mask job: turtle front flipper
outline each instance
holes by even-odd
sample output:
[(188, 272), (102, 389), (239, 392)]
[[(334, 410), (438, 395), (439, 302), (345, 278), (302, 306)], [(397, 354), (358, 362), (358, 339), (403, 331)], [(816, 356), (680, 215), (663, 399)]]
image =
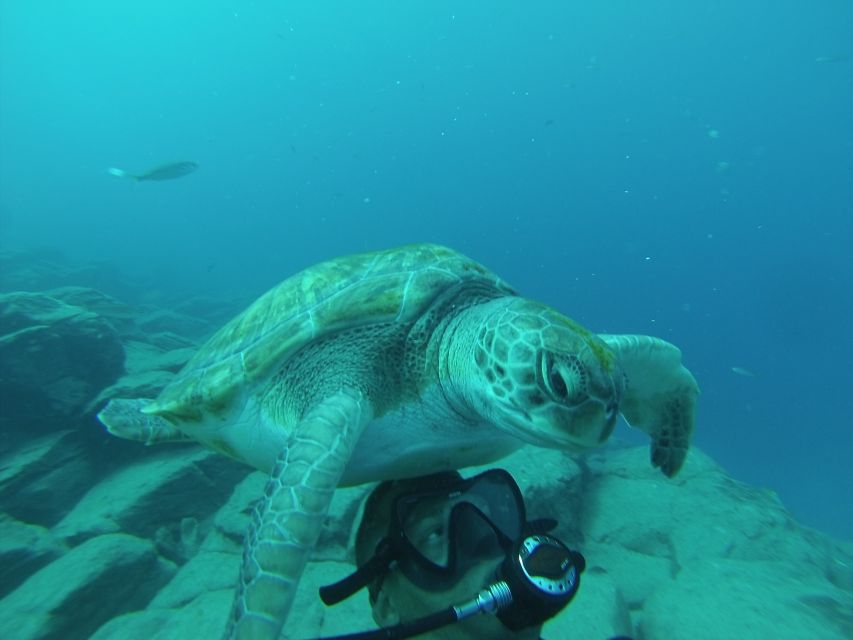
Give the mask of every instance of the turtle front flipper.
[(601, 339), (615, 352), (627, 379), (626, 392), (621, 404), (621, 413), (629, 424), (646, 432), (651, 438), (651, 462), (667, 476), (672, 477), (679, 471), (686, 457), (695, 422), (695, 405), (699, 390), (697, 382), (691, 373), (682, 365), (680, 349), (671, 344), (655, 337), (636, 335), (599, 335)]
[(263, 496), (256, 504), (246, 538), (237, 591), (225, 637), (231, 640), (277, 640), (285, 622), (307, 560), (317, 541), (334, 492), (360, 435), (373, 415), (372, 407), (360, 392), (344, 389), (314, 406), (299, 423), (275, 462)]
[(112, 399), (97, 415), (99, 420), (111, 434), (121, 438), (142, 442), (147, 445), (171, 442), (191, 442), (196, 440), (186, 435), (162, 417), (143, 413), (143, 409), (153, 402), (149, 399)]

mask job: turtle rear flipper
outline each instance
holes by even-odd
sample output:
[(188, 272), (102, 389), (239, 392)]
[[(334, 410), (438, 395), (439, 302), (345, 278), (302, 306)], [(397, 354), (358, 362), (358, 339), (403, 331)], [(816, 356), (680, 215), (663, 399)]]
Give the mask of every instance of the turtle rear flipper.
[(112, 399), (97, 415), (98, 419), (104, 424), (110, 433), (120, 438), (142, 442), (147, 445), (169, 442), (188, 442), (196, 440), (186, 435), (162, 417), (143, 413), (142, 409), (151, 403), (151, 399)]
[(300, 577), (319, 536), (334, 492), (362, 432), (373, 416), (372, 407), (362, 394), (354, 390), (344, 389), (315, 406), (301, 420), (276, 460), (262, 498), (256, 504), (246, 537), (237, 591), (225, 637), (230, 639), (277, 640), (288, 615)]
[(672, 344), (654, 337), (638, 335), (599, 335), (601, 339), (613, 349), (627, 378), (626, 392), (621, 404), (622, 415), (631, 426), (641, 429), (651, 437), (651, 462), (667, 476), (672, 477), (679, 471), (686, 457), (695, 422), (695, 405), (699, 390), (696, 380), (681, 362), (681, 351)]

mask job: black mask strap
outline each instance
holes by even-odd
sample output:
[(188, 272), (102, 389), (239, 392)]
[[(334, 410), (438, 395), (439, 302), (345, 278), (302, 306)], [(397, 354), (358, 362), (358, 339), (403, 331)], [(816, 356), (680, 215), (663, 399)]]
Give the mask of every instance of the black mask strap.
[(334, 605), (349, 597), (372, 582), (381, 575), (387, 572), (389, 567), (393, 560), (393, 554), (391, 546), (386, 536), (379, 542), (373, 556), (363, 565), (350, 575), (335, 583), (319, 588), (320, 597), (326, 605)]

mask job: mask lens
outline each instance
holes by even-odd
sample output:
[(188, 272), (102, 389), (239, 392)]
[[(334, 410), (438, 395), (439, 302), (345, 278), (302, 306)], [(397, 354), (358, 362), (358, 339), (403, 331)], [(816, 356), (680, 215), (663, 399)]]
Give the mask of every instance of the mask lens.
[(526, 517), (522, 498), (518, 487), (509, 475), (502, 472), (492, 471), (475, 478), (475, 482), (465, 494), (465, 501), (478, 508), (504, 537), (510, 540), (514, 540), (519, 537)]
[(510, 543), (520, 537), (526, 516), (520, 491), (511, 476), (502, 470), (492, 470), (441, 491), (422, 492), (401, 496), (395, 503), (395, 516), (407, 553), (400, 560), (400, 566), (411, 580), (423, 586), (458, 578), (466, 568), (484, 557), (500, 555)]
[(452, 524), (451, 529), (454, 533), (452, 546), (455, 556), (455, 573), (458, 577), (471, 566), (486, 558), (502, 558), (505, 554), (504, 536), (480, 510), (468, 503), (460, 503), (451, 515)]
[(401, 521), (401, 529), (405, 538), (423, 558), (438, 567), (446, 567), (449, 559), (448, 529), (449, 521), (449, 513), (453, 505), (436, 498), (421, 500), (411, 505), (406, 511), (405, 519)]

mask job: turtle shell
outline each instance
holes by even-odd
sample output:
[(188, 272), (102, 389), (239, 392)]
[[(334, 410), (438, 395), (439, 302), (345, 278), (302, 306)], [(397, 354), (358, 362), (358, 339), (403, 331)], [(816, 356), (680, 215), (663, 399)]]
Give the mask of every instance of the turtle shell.
[(449, 287), (469, 279), (485, 280), (496, 287), (513, 293), (507, 285), (484, 267), (463, 255), (443, 246), (428, 244), (417, 244), (386, 250), (341, 257), (314, 265), (288, 278), (267, 292), (210, 338), (154, 401), (143, 409), (143, 413), (159, 415), (183, 423), (201, 420), (205, 414), (218, 414), (227, 410), (232, 400), (241, 390), (271, 374), (289, 357), (311, 341), (339, 330), (365, 324), (392, 322), (414, 322), (434, 298)]

